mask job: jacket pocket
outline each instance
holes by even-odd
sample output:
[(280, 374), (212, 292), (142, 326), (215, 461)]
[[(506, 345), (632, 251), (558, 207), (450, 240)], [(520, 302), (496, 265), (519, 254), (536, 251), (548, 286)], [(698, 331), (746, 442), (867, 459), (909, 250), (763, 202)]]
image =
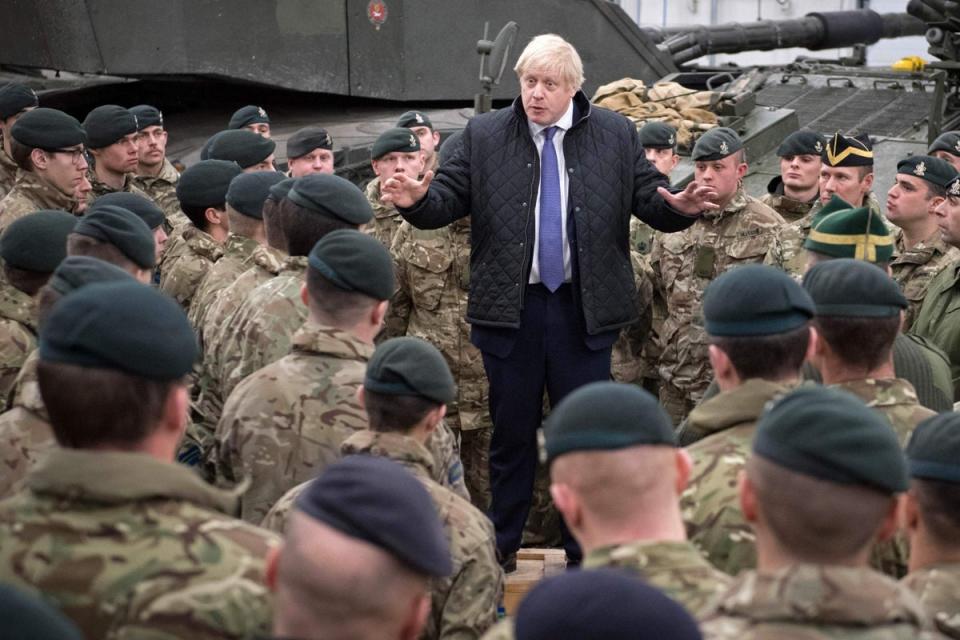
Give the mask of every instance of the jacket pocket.
[(410, 284), (410, 295), (413, 304), (422, 309), (433, 310), (438, 307), (451, 270), (452, 258), (449, 252), (422, 243), (410, 243), (404, 246), (402, 258), (407, 262), (409, 270), (408, 276)]

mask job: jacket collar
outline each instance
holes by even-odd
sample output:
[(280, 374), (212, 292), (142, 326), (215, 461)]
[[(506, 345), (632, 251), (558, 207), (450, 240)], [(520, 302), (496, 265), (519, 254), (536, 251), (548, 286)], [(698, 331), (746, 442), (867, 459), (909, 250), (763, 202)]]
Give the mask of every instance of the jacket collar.
[[(573, 120), (570, 129), (573, 129), (585, 122), (592, 112), (593, 106), (582, 90), (578, 90), (573, 97)], [(519, 95), (513, 102), (512, 107), (515, 116), (522, 121), (525, 126), (529, 126), (528, 120), (522, 104), (522, 99)]]

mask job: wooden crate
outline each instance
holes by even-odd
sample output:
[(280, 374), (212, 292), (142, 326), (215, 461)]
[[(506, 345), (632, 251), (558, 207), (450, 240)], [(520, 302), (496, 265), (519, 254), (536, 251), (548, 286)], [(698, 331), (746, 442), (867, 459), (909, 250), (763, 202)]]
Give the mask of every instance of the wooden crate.
[(513, 616), (525, 595), (543, 578), (562, 573), (566, 567), (566, 555), (563, 549), (531, 549), (520, 549), (517, 556), (517, 570), (506, 575), (504, 595), (504, 608), (507, 616)]

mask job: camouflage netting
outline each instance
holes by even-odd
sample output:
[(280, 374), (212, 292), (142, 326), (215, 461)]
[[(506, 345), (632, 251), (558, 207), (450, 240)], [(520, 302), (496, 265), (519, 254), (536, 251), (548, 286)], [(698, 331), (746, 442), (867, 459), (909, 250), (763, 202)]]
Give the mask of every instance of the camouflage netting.
[(709, 91), (694, 91), (677, 83), (661, 82), (648, 89), (643, 81), (629, 78), (625, 78), (599, 87), (592, 98), (593, 104), (618, 112), (632, 120), (639, 128), (648, 121), (663, 121), (677, 129), (677, 142), (680, 149), (689, 151), (698, 137), (707, 130), (718, 126), (718, 116), (710, 110), (718, 102), (719, 94)]

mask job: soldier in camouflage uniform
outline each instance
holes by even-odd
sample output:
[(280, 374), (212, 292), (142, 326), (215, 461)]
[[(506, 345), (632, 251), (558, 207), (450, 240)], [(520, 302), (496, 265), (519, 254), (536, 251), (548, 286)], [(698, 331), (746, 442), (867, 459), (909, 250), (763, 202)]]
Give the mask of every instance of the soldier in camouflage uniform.
[(707, 640), (777, 638), (898, 639), (935, 637), (923, 632), (930, 624), (919, 603), (905, 587), (867, 567), (871, 546), (896, 530), (897, 495), (907, 489), (906, 464), (897, 439), (884, 418), (848, 394), (820, 387), (805, 387), (792, 391), (761, 416), (740, 490), (744, 514), (756, 533), (759, 568), (739, 574), (730, 590), (701, 619), (701, 630)]
[(175, 228), (183, 226), (189, 222), (181, 210), (179, 201), (176, 194), (176, 186), (180, 176), (179, 172), (167, 158), (165, 153), (168, 140), (168, 135), (164, 127), (163, 114), (158, 108), (148, 105), (139, 105), (129, 109), (137, 117), (138, 131), (136, 138), (138, 153), (138, 164), (133, 184), (157, 203), (165, 214), (165, 232), (170, 235)]
[(710, 343), (709, 352), (710, 362), (721, 391), (695, 408), (689, 416), (686, 428), (696, 432), (701, 439), (687, 450), (694, 463), (689, 485), (682, 495), (681, 507), (690, 540), (715, 567), (731, 575), (755, 566), (756, 556), (752, 532), (741, 511), (737, 491), (737, 479), (746, 464), (758, 420), (766, 404), (797, 385), (810, 342), (810, 322), (814, 314), (814, 304), (802, 287), (786, 274), (769, 266), (747, 265), (723, 274), (708, 287), (704, 298), (703, 313)]
[(950, 411), (919, 424), (906, 449), (911, 479), (911, 487), (904, 500), (902, 525), (908, 534), (911, 549), (910, 572), (901, 582), (918, 596), (940, 632), (951, 638), (960, 638), (960, 515), (955, 507), (960, 497), (960, 415)]
[(419, 139), (410, 129), (400, 127), (386, 130), (375, 142), (371, 152), (372, 158), (371, 163), (376, 177), (366, 186), (366, 196), (374, 214), (374, 220), (365, 230), (375, 237), (388, 249), (392, 246), (393, 239), (403, 219), (393, 204), (381, 202), (380, 183), (398, 174), (416, 177), (423, 173), (424, 155), (421, 151)]
[(742, 143), (735, 132), (726, 128), (715, 128), (703, 135), (697, 142), (692, 155), (696, 165), (695, 181), (716, 188), (719, 209), (707, 212), (690, 227), (682, 232), (662, 235), (657, 238), (651, 256), (655, 290), (665, 302), (666, 314), (658, 341), (659, 356), (660, 399), (675, 423), (679, 423), (697, 403), (710, 383), (706, 338), (701, 321), (697, 318), (704, 289), (713, 278), (736, 265), (760, 262), (775, 241), (775, 232), (784, 222), (780, 215), (744, 192), (741, 181), (747, 170)]
[(409, 129), (417, 136), (424, 158), (423, 175), (428, 171), (436, 172), (443, 159), (438, 152), (440, 145), (440, 133), (434, 129), (432, 122), (427, 114), (421, 111), (411, 110), (402, 114), (396, 123), (396, 127)]
[(960, 173), (960, 132), (956, 131), (946, 131), (939, 135), (930, 146), (927, 152), (930, 155), (944, 160), (948, 162)]
[(895, 237), (895, 256), (890, 265), (894, 279), (901, 287), (910, 305), (905, 314), (904, 331), (908, 331), (925, 297), (929, 283), (942, 269), (960, 257), (960, 252), (946, 244), (941, 237), (934, 211), (946, 198), (946, 185), (958, 174), (951, 164), (941, 159), (924, 155), (912, 155), (898, 162), (896, 181), (887, 194), (886, 219), (898, 228)]
[(824, 147), (822, 136), (810, 130), (802, 129), (787, 137), (777, 150), (777, 155), (780, 159), (780, 175), (772, 179), (767, 186), (767, 193), (761, 196), (760, 200), (781, 214), (789, 224), (804, 217), (819, 199), (819, 181), (822, 161), (821, 157)]
[(315, 173), (334, 174), (334, 158), (332, 137), (324, 128), (313, 126), (308, 126), (297, 131), (288, 138), (286, 147), (289, 177), (296, 178)]
[[(181, 381), (197, 355), (193, 332), (182, 311), (173, 302), (149, 287), (131, 281), (91, 285), (66, 297), (52, 312), (41, 330), (40, 385), (59, 446), (27, 476), (24, 490), (0, 504), (0, 580), (42, 593), (78, 625), (87, 638), (121, 637), (243, 639), (268, 632), (272, 612), (265, 584), (265, 556), (278, 540), (274, 535), (224, 515), (236, 507), (236, 497), (206, 486), (188, 470), (172, 463), (173, 452), (184, 426), (187, 392)], [(87, 400), (91, 386), (108, 394), (93, 404)], [(51, 547), (64, 551), (50, 556)], [(118, 326), (116, 317), (128, 319)]]
[(0, 88), (0, 138), (3, 142), (0, 146), (0, 200), (11, 190), (17, 177), (18, 167), (12, 157), (11, 140), (11, 129), (20, 115), (38, 106), (38, 98), (34, 90), (22, 84), (10, 82)]
[(87, 176), (92, 188), (88, 198), (88, 205), (104, 194), (118, 192), (132, 192), (148, 197), (135, 183), (135, 173), (138, 161), (138, 121), (136, 116), (127, 109), (116, 105), (101, 105), (90, 112), (85, 119), (83, 125), (87, 135), (87, 148), (92, 159)]
[(188, 311), (200, 284), (211, 268), (223, 255), (223, 246), (229, 235), (229, 222), (226, 210), (226, 194), (232, 179), (242, 172), (235, 163), (218, 160), (204, 160), (192, 166), (182, 174), (177, 186), (177, 195), (183, 211), (192, 223), (182, 228), (181, 241), (168, 244), (160, 269), (160, 289), (177, 300)]

